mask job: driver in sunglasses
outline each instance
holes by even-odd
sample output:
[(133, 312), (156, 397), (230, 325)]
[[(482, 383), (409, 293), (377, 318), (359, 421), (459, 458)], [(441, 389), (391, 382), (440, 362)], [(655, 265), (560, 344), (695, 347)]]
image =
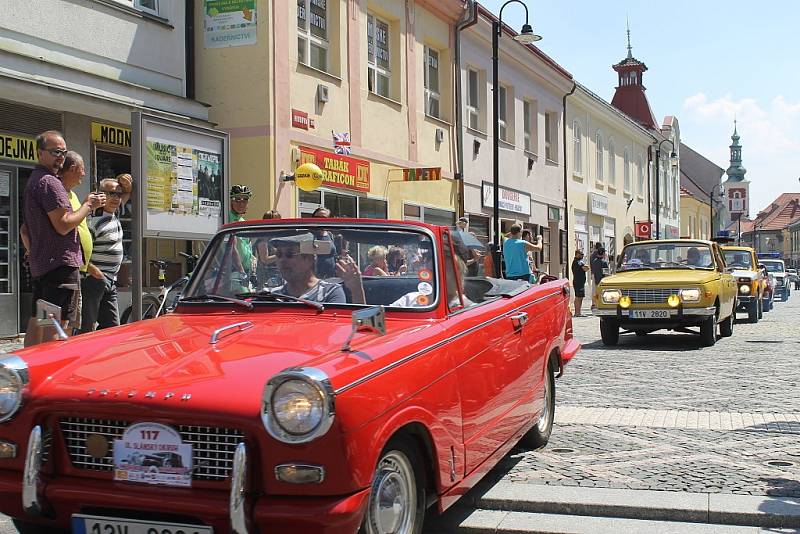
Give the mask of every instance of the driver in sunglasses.
[(278, 268), (285, 283), (269, 291), (274, 293), (283, 294), (323, 303), (347, 303), (344, 287), (348, 289), (353, 303), (364, 303), (364, 293), (360, 271), (352, 258), (345, 256), (340, 257), (336, 263), (337, 275), (342, 279), (342, 283), (319, 279), (315, 273), (316, 255), (329, 253), (331, 245), (328, 241), (317, 240), (311, 232), (296, 235), (271, 239), (269, 245), (274, 248)]

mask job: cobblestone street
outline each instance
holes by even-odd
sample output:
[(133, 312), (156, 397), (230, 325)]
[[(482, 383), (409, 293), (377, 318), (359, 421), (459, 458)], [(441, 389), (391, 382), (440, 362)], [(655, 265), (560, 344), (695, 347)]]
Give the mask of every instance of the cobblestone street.
[(495, 480), (553, 485), (784, 496), (800, 497), (800, 398), (796, 393), (800, 377), (800, 329), (797, 325), (800, 301), (796, 296), (785, 303), (781, 302), (757, 324), (737, 323), (732, 337), (720, 339), (714, 347), (700, 349), (697, 337), (686, 334), (654, 333), (642, 338), (623, 334), (618, 347), (604, 347), (600, 340), (598, 319), (594, 317), (575, 318), (575, 332), (585, 345), (557, 385), (556, 425), (549, 445), (541, 451), (510, 454), (493, 473)]

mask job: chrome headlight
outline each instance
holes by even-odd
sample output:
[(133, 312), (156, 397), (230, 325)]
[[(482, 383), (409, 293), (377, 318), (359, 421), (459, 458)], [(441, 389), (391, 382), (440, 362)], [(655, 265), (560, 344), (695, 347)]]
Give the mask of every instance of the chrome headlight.
[(613, 289), (609, 290), (604, 290), (602, 293), (602, 299), (603, 303), (608, 304), (617, 304), (619, 301), (622, 295), (620, 290)]
[(701, 289), (693, 288), (691, 289), (682, 289), (679, 294), (680, 297), (683, 302), (699, 302), (701, 295)]
[(0, 357), (0, 423), (10, 419), (18, 410), (22, 404), (23, 394), (29, 382), (28, 366), (24, 360), (14, 355), (8, 355)]
[(261, 418), (265, 428), (272, 437), (284, 443), (307, 443), (325, 434), (333, 423), (334, 413), (334, 393), (326, 373), (314, 368), (292, 368), (283, 371), (269, 380), (264, 389), (262, 401)]
[(741, 284), (739, 287), (739, 293), (743, 295), (749, 295), (751, 290), (749, 285), (747, 284)]

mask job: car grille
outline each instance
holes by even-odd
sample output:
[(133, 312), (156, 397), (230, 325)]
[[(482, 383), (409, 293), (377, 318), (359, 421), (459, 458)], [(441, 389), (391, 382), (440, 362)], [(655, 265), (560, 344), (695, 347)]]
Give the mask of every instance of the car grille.
[(665, 303), (668, 297), (679, 292), (678, 288), (630, 288), (626, 289), (621, 289), (622, 295), (630, 297), (633, 304), (661, 304)]
[[(59, 421), (72, 465), (76, 468), (97, 471), (111, 471), (113, 467), (113, 441), (120, 438), (126, 429), (131, 423), (127, 421), (103, 419), (68, 417)], [(243, 432), (237, 429), (191, 425), (179, 425), (175, 428), (180, 434), (183, 442), (193, 446), (193, 480), (223, 480), (229, 477), (233, 464), (236, 446), (243, 440)], [(86, 437), (91, 434), (100, 434), (107, 437), (112, 445), (105, 457), (97, 459), (87, 454), (85, 450)]]

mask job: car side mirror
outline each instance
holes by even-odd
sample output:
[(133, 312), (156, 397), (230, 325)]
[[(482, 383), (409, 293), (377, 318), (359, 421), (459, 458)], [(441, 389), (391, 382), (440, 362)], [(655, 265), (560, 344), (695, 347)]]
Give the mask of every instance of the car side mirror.
[(353, 312), (352, 317), (352, 329), (348, 338), (345, 342), (341, 350), (348, 353), (351, 349), (350, 344), (356, 332), (361, 331), (368, 331), (382, 336), (386, 334), (385, 317), (385, 308), (382, 306), (374, 306), (369, 308)]

